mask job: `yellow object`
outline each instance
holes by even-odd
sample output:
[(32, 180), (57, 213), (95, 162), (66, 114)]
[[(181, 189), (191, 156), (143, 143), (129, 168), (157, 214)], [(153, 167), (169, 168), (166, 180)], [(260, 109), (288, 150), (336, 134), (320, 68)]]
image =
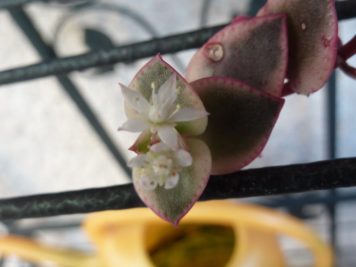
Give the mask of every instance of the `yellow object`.
[(53, 262), (64, 267), (80, 266), (97, 267), (161, 267), (165, 266), (174, 267), (182, 266), (187, 267), (262, 267), (268, 266), (279, 267), (287, 266), (277, 239), (278, 235), (286, 235), (302, 242), (314, 254), (314, 267), (333, 267), (333, 257), (332, 252), (328, 245), (324, 242), (300, 221), (282, 213), (253, 205), (241, 204), (225, 201), (198, 202), (183, 219), (177, 228), (157, 218), (148, 208), (141, 208), (117, 211), (107, 211), (94, 213), (88, 216), (83, 227), (97, 248), (97, 255), (88, 255), (78, 252), (45, 247), (24, 238), (10, 236), (0, 238), (0, 253), (15, 254), (31, 262)]

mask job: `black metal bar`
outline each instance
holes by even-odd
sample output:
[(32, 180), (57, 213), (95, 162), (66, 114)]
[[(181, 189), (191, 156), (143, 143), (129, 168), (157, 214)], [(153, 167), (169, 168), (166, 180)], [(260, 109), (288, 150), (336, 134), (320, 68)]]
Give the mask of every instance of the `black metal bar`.
[(251, 16), (252, 16), (257, 13), (262, 6), (263, 6), (265, 1), (263, 0), (252, 0), (249, 2), (248, 15)]
[[(117, 47), (104, 51), (91, 52), (75, 56), (65, 57), (59, 59), (33, 64), (23, 67), (15, 68), (0, 72), (0, 84), (6, 84), (54, 75), (71, 73), (69, 72), (84, 70), (93, 67), (116, 64), (120, 62), (124, 63), (134, 61), (138, 59), (154, 56), (158, 53), (165, 54), (177, 52), (202, 46), (210, 37), (226, 25), (220, 25), (165, 37), (161, 38), (157, 38), (147, 41)], [(348, 10), (344, 10), (344, 2), (337, 2), (339, 20), (344, 19), (344, 12), (348, 15), (352, 12), (352, 17), (356, 17), (356, 1), (348, 1), (355, 7)]]
[[(288, 199), (282, 198), (270, 199), (266, 199), (248, 202), (272, 208), (281, 208), (300, 207), (304, 207), (309, 205), (324, 204), (337, 203), (356, 202), (356, 192), (352, 192), (350, 193), (341, 193), (335, 198), (330, 197), (330, 195), (315, 195), (315, 193), (305, 194), (300, 197), (293, 197), (293, 194), (288, 194), (292, 197)], [(37, 222), (33, 225), (17, 225), (15, 220), (6, 224), (7, 227), (11, 233), (19, 234), (23, 235), (27, 235), (39, 230), (53, 230), (73, 228), (80, 227), (81, 223), (81, 220), (71, 220), (73, 221), (59, 222), (52, 221), (48, 222)]]
[(303, 196), (293, 198), (293, 197), (293, 193), (288, 195), (292, 197), (287, 199), (285, 198), (279, 198), (270, 200), (268, 199), (259, 200), (252, 202), (254, 203), (273, 208), (282, 208), (301, 207), (319, 204), (326, 205), (334, 203), (355, 202), (356, 202), (356, 192), (349, 193), (341, 193), (334, 197), (329, 194), (323, 195), (317, 195), (314, 193), (306, 195), (304, 193)]
[[(246, 170), (227, 175), (216, 176), (212, 176), (200, 200), (235, 198), (242, 198), (256, 196), (264, 196), (335, 188), (356, 186), (356, 158), (331, 160), (311, 163)], [(102, 210), (115, 209), (121, 209), (144, 206), (135, 192), (132, 184), (126, 184), (124, 185), (48, 194), (12, 198), (0, 200), (0, 219), (3, 220), (61, 215), (65, 214), (84, 213)]]
[(333, 159), (337, 157), (337, 130), (336, 132), (337, 126), (337, 106), (336, 77), (336, 72), (334, 72), (330, 77), (330, 78), (328, 82), (326, 94), (326, 98), (327, 104), (326, 102), (327, 110), (327, 119), (328, 137), (327, 135), (328, 143), (327, 150), (328, 157), (329, 159)]
[[(127, 175), (130, 176), (130, 170), (127, 166), (126, 161), (123, 157), (106, 131), (90, 106), (85, 100), (72, 80), (66, 76), (62, 75), (57, 75), (56, 78), (70, 98), (75, 103), (82, 114), (86, 119), (92, 128), (117, 162), (120, 168), (122, 168)], [(46, 44), (33, 24), (30, 18), (24, 10), (20, 8), (9, 9), (11, 16), (26, 36), (31, 42), (37, 51), (44, 60), (49, 60), (57, 58), (57, 56), (53, 48)]]
[[(328, 138), (328, 158), (332, 159), (336, 158), (337, 152), (337, 105), (336, 82), (336, 74), (335, 71), (328, 81), (327, 90), (327, 116)], [(329, 228), (331, 243), (337, 252), (337, 224), (336, 219), (337, 207), (337, 203), (332, 202), (327, 205), (330, 218), (330, 224)], [(336, 198), (337, 194), (336, 189), (331, 189), (329, 193), (331, 198)]]
[(337, 1), (335, 4), (337, 13), (339, 20), (343, 20), (355, 18), (356, 6), (356, 1), (354, 0), (351, 0), (347, 1)]
[(199, 26), (201, 27), (205, 27), (207, 25), (208, 21), (209, 11), (211, 6), (212, 0), (203, 0), (202, 3), (202, 5), (200, 13), (200, 17)]
[(17, 7), (23, 5), (25, 5), (30, 3), (41, 2), (45, 2), (42, 0), (1, 0), (0, 3), (0, 9), (3, 9)]
[(0, 3), (0, 9), (6, 9), (20, 7), (28, 4), (37, 3), (52, 3), (64, 5), (70, 5), (79, 4), (83, 2), (87, 2), (94, 1), (96, 0), (1, 0)]
[[(65, 0), (56, 0), (58, 1), (52, 0), (1, 0), (0, 3), (0, 9), (6, 9), (23, 6), (28, 4), (41, 2), (46, 3), (58, 3), (71, 4), (71, 2), (79, 2), (81, 1)], [(354, 1), (352, 0), (348, 0), (350, 1), (336, 1), (335, 5), (336, 5), (337, 12), (343, 19), (347, 19), (352, 18), (355, 16), (354, 8), (355, 9)], [(254, 9), (251, 9), (256, 12), (249, 14), (253, 15), (258, 11), (257, 7), (261, 6), (261, 4), (258, 5), (254, 3), (253, 4)], [(87, 0), (88, 2), (91, 1), (95, 1), (93, 0)]]
[(6, 84), (38, 78), (56, 74), (63, 74), (98, 66), (111, 65), (118, 62), (131, 62), (140, 59), (156, 55), (157, 53), (166, 54), (199, 47), (216, 32), (224, 27), (226, 25), (221, 25), (210, 28), (187, 33), (174, 35), (166, 37), (153, 39), (151, 40), (117, 47), (104, 51), (91, 52), (76, 56), (65, 57), (60, 59), (29, 65), (25, 67), (16, 68), (1, 72), (0, 73), (0, 84)]

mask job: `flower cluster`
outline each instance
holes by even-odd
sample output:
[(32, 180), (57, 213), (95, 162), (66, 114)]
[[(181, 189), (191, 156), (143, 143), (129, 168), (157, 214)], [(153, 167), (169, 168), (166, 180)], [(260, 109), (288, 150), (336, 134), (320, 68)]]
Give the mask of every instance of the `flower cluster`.
[[(333, 0), (314, 1), (310, 10), (304, 9), (307, 0), (269, 0), (255, 17), (239, 17), (209, 39), (195, 54), (187, 66), (185, 79), (181, 76), (158, 55), (147, 63), (135, 76), (129, 87), (121, 85), (125, 101), (125, 109), (128, 119), (119, 129), (141, 133), (131, 149), (138, 154), (129, 163), (133, 170), (133, 183), (136, 191), (145, 204), (161, 217), (176, 225), (199, 198), (208, 182), (211, 174), (220, 175), (238, 171), (259, 156), (269, 137), (284, 103), (283, 96), (293, 92), (308, 95), (318, 90), (325, 84), (334, 68), (337, 55), (337, 21)], [(352, 54), (349, 49), (341, 50), (340, 55), (345, 60)], [(344, 45), (352, 48), (356, 41), (351, 41), (350, 45)], [(312, 25), (313, 31), (308, 30)]]
[(154, 190), (157, 186), (161, 186), (167, 189), (171, 189), (175, 187), (179, 180), (179, 173), (184, 167), (188, 167), (192, 165), (192, 158), (189, 152), (183, 149), (179, 149), (173, 150), (164, 143), (160, 142), (151, 146), (149, 151), (147, 153), (138, 155), (129, 161), (128, 166), (134, 168), (134, 167), (138, 168), (140, 178), (139, 182), (144, 189), (149, 190)]
[(150, 131), (152, 140), (156, 140), (156, 144), (149, 144), (150, 147), (147, 153), (140, 153), (129, 162), (129, 166), (133, 168), (138, 168), (140, 185), (147, 190), (154, 190), (157, 186), (161, 186), (167, 189), (171, 189), (175, 187), (179, 180), (179, 174), (182, 168), (192, 166), (192, 157), (189, 152), (184, 149), (184, 141), (176, 129), (177, 123), (192, 121), (208, 116), (206, 110), (200, 110), (190, 107), (183, 107), (176, 102), (179, 95), (177, 87), (177, 78), (176, 74), (172, 74), (158, 89), (153, 81), (151, 84), (151, 95), (148, 100), (140, 91), (132, 89), (124, 85), (120, 84), (126, 105), (129, 105), (133, 111), (133, 116), (126, 121), (119, 129), (134, 132), (141, 132)]

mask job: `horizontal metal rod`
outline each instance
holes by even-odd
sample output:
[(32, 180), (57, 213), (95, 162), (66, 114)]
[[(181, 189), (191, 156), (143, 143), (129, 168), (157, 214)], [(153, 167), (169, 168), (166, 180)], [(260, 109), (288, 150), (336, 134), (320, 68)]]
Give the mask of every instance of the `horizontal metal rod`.
[[(335, 188), (356, 186), (356, 158), (342, 159), (323, 161), (305, 164), (301, 164), (253, 169), (240, 171), (232, 174), (216, 176), (212, 176), (200, 200), (222, 199), (235, 198), (242, 198), (256, 196), (263, 196), (319, 190)], [(0, 200), (0, 220), (41, 217), (69, 214), (82, 213), (86, 213), (96, 211), (114, 209), (121, 209), (144, 206), (142, 202), (138, 197), (131, 183), (123, 185), (101, 188), (97, 188), (74, 191), (19, 197)]]
[[(130, 62), (143, 58), (151, 57), (159, 53), (164, 54), (173, 53), (202, 46), (212, 35), (223, 28), (227, 24), (220, 25), (184, 33), (177, 34), (161, 38), (157, 38), (147, 41), (121, 46), (106, 50), (87, 53), (75, 56), (59, 58), (55, 60), (42, 62), (21, 67), (11, 69), (0, 72), (0, 84), (7, 84), (54, 75), (71, 73), (70, 72), (83, 70), (94, 67), (114, 64), (119, 62), (123, 63)], [(356, 17), (356, 1), (344, 1), (336, 3), (338, 14), (340, 20), (352, 17)]]
[[(293, 197), (293, 194), (288, 194), (293, 198), (285, 198), (283, 197), (275, 199), (260, 199), (256, 201), (252, 201), (251, 203), (268, 207), (273, 208), (287, 208), (304, 207), (310, 205), (326, 204), (335, 203), (342, 204), (348, 202), (356, 202), (356, 192), (349, 193), (341, 193), (333, 198), (328, 195), (317, 195), (314, 193), (308, 193), (301, 196)], [(79, 219), (74, 219), (76, 220), (61, 222), (52, 221), (46, 222), (37, 222), (32, 225), (28, 225), (16, 224), (16, 221), (5, 221), (7, 227), (12, 234), (31, 235), (36, 231), (43, 230), (53, 230), (73, 228), (79, 227), (83, 222)]]
[(23, 5), (25, 5), (31, 3), (39, 2), (43, 2), (43, 0), (1, 0), (0, 3), (0, 9), (4, 9), (8, 8), (17, 7)]
[(356, 202), (356, 192), (349, 193), (341, 193), (334, 196), (329, 195), (331, 194), (323, 195), (316, 195), (312, 193), (303, 196), (293, 197), (293, 194), (287, 195), (292, 197), (287, 199), (283, 198), (279, 198), (270, 200), (258, 200), (254, 203), (273, 208), (284, 208), (297, 207), (301, 207), (309, 205), (316, 205), (321, 204), (325, 205), (330, 204), (341, 204), (345, 202), (352, 202), (352, 201)]
[(96, 1), (94, 0), (0, 0), (0, 9), (8, 9), (16, 7), (20, 7), (28, 4), (37, 3), (45, 3), (62, 5), (67, 6), (78, 4), (86, 2)]
[(56, 60), (48, 61), (30, 65), (23, 67), (15, 68), (0, 72), (0, 84), (6, 84), (29, 80), (48, 76), (52, 75), (65, 74), (75, 71), (84, 70), (93, 67), (111, 65), (120, 62), (131, 62), (139, 59), (153, 56), (159, 53), (163, 54), (172, 53), (198, 47), (205, 43), (213, 34), (224, 27), (226, 25), (221, 25), (205, 29), (198, 30), (186, 33), (173, 35), (166, 37), (153, 39), (148, 41), (141, 42), (117, 47), (107, 50), (96, 51), (74, 56), (60, 58)]

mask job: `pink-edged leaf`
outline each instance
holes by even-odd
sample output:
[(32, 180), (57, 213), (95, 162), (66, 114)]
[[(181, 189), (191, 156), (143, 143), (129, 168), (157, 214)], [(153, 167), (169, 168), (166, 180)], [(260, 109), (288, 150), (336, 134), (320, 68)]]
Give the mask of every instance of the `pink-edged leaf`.
[(234, 18), (233, 19), (231, 23), (237, 23), (241, 21), (250, 19), (250, 17), (248, 16), (237, 16)]
[(276, 96), (280, 96), (286, 74), (287, 64), (288, 45), (286, 27), (286, 17), (283, 15), (273, 15), (271, 16), (249, 18), (247, 17), (237, 18), (229, 25), (212, 37), (194, 56), (189, 64), (187, 71), (187, 80), (190, 82), (204, 77), (217, 76), (230, 77), (241, 81), (255, 88), (269, 93)]
[(141, 187), (138, 168), (133, 168), (133, 180), (134, 186), (139, 196), (145, 204), (155, 212), (158, 216), (171, 223), (177, 225), (182, 217), (187, 213), (200, 196), (205, 188), (210, 175), (211, 165), (211, 158), (209, 149), (205, 143), (197, 139), (189, 139), (186, 141), (188, 150), (192, 157), (192, 165), (188, 167), (183, 168), (179, 175), (178, 185), (171, 189), (165, 189), (164, 187), (158, 186), (153, 190), (148, 190)]
[[(152, 59), (142, 68), (141, 68), (132, 81), (129, 86), (132, 89), (140, 91), (143, 96), (148, 100), (150, 100), (153, 88), (158, 88), (170, 78), (172, 74), (176, 74), (177, 80), (177, 86), (178, 94), (176, 104), (183, 108), (193, 108), (204, 113), (205, 109), (201, 101), (189, 84), (186, 80), (158, 55)], [(184, 121), (176, 123), (176, 129), (183, 135), (199, 135), (205, 130), (207, 123), (207, 116), (191, 121)], [(136, 112), (128, 105), (125, 106), (126, 115), (130, 118), (136, 116)]]
[(268, 139), (284, 102), (282, 98), (274, 97), (250, 87), (236, 80), (220, 77), (201, 78), (191, 84), (201, 98), (208, 112), (210, 113), (208, 126), (201, 138), (210, 148), (212, 159), (212, 174), (224, 174), (236, 171), (248, 164), (260, 154)]
[(334, 68), (336, 59), (338, 38), (338, 26), (335, 8), (334, 0), (315, 0), (311, 1), (299, 0), (268, 0), (265, 6), (259, 11), (258, 16), (263, 15), (279, 13), (285, 13), (288, 17), (289, 58), (288, 76), (290, 86), (295, 92), (303, 94), (309, 94), (319, 89), (325, 84)]

